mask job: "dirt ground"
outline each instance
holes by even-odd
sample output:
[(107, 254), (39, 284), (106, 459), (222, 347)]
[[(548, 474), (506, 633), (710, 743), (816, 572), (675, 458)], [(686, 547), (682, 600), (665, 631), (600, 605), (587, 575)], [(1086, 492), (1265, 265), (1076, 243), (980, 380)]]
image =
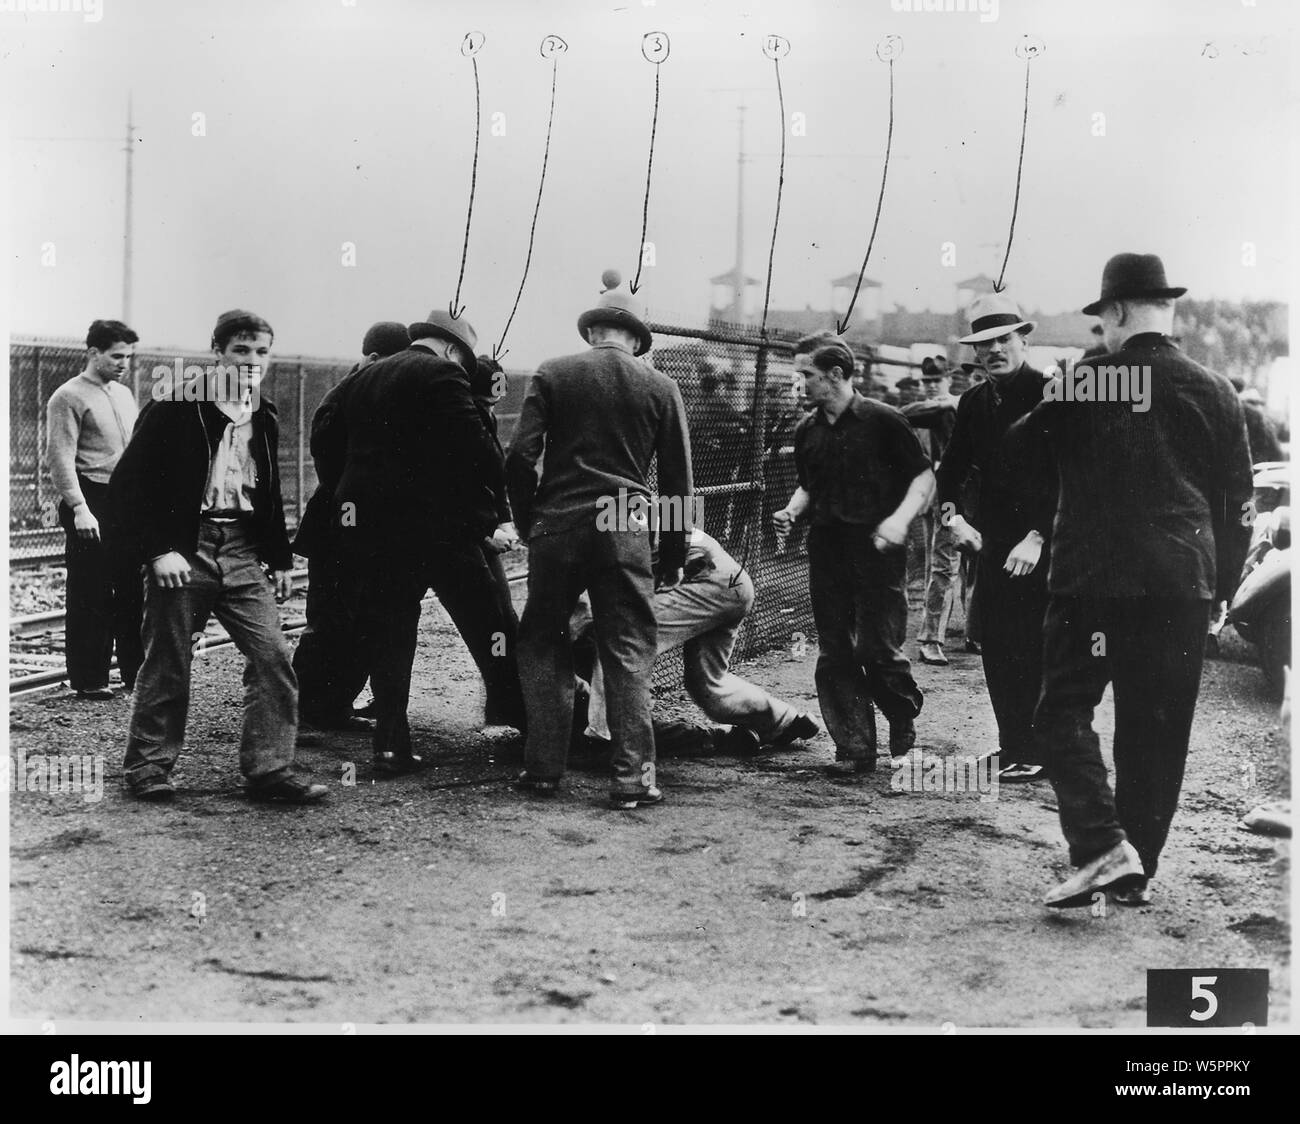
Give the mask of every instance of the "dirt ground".
[[(120, 791), (120, 765), (128, 703), (76, 704), (62, 692), (12, 707), (11, 753), (104, 753), (108, 777), (101, 802), (70, 794), (11, 793), (11, 1017), (21, 1019), (345, 1024), (412, 1023), (785, 1024), (894, 1028), (1143, 1027), (1148, 967), (1267, 967), (1271, 973), (1271, 1026), (1289, 1021), (1289, 841), (1247, 833), (1236, 821), (1257, 802), (1289, 795), (1289, 747), (1248, 650), (1230, 636), (1222, 660), (1207, 663), (1182, 802), (1150, 908), (1049, 913), (1039, 901), (1068, 868), (1049, 785), (1003, 786), (993, 801), (968, 793), (891, 792), (889, 769), (849, 782), (823, 774), (834, 750), (824, 734), (804, 749), (750, 759), (663, 760), (658, 773), (666, 803), (627, 814), (606, 810), (604, 774), (575, 770), (558, 801), (528, 799), (510, 789), (512, 741), (482, 732), (479, 680), (444, 614), (426, 610), (411, 715), (431, 769), (412, 778), (372, 781), (367, 737), (344, 734), (299, 754), (302, 768), (332, 789), (326, 806), (288, 809), (247, 804), (238, 789), (239, 657), (230, 651), (207, 654), (197, 679), (174, 805), (139, 805)], [(979, 753), (995, 742), (978, 656), (957, 654), (947, 670), (915, 665), (928, 702), (918, 725), (923, 750), (941, 755)], [(746, 666), (749, 677), (816, 714), (813, 645), (801, 654), (778, 651)], [(1109, 700), (1098, 717), (1106, 744), (1112, 728)], [(342, 784), (346, 762), (355, 762), (355, 785)]]

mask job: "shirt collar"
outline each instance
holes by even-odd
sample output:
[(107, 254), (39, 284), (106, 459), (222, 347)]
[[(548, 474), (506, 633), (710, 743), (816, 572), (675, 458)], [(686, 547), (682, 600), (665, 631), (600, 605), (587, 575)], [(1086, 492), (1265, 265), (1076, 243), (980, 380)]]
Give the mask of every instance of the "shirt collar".
[(606, 339), (597, 344), (591, 345), (593, 350), (600, 349), (615, 349), (620, 351), (627, 355), (635, 357), (632, 349), (621, 342), (610, 339)]

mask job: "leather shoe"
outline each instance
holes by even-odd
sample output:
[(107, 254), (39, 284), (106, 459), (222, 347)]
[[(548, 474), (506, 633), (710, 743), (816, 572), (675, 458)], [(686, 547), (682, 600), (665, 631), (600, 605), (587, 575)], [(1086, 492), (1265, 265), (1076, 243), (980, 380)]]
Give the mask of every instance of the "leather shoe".
[(906, 756), (916, 744), (916, 733), (913, 719), (908, 719), (904, 722), (890, 725), (889, 745), (890, 755), (894, 757)]
[(305, 804), (318, 802), (328, 794), (328, 787), (322, 784), (312, 784), (294, 775), (289, 775), (279, 780), (268, 783), (249, 785), (247, 789), (248, 800), (255, 802), (277, 802), (293, 804)]
[(826, 767), (826, 774), (833, 777), (852, 777), (860, 775), (874, 773), (876, 766), (876, 759), (874, 755), (865, 758), (849, 759), (838, 759), (832, 764)]
[(1072, 908), (1090, 906), (1095, 893), (1108, 891), (1113, 894), (1129, 890), (1146, 882), (1144, 868), (1134, 847), (1125, 839), (1113, 847), (1078, 869), (1071, 877), (1053, 889), (1044, 899), (1044, 905), (1051, 908)]
[(969, 639), (965, 641), (964, 649), (967, 653), (978, 654), (982, 654), (982, 645), (977, 641)]
[(633, 810), (640, 806), (652, 806), (663, 802), (665, 796), (657, 787), (653, 786), (643, 792), (637, 793), (624, 793), (610, 792), (609, 806), (615, 810)]
[(164, 802), (172, 800), (175, 795), (175, 790), (168, 778), (156, 776), (136, 783), (128, 782), (128, 791), (136, 799), (148, 802)]
[(1109, 893), (1112, 899), (1116, 904), (1125, 906), (1136, 907), (1150, 905), (1152, 901), (1152, 894), (1145, 878), (1141, 883), (1127, 889), (1113, 890)]
[(805, 713), (800, 713), (792, 720), (790, 724), (775, 737), (772, 742), (772, 748), (782, 749), (796, 742), (809, 741), (820, 735), (821, 728), (814, 718)]
[(722, 755), (748, 757), (758, 753), (761, 745), (758, 735), (748, 728), (738, 725), (733, 725), (724, 730), (718, 729), (716, 737), (717, 752)]
[(527, 771), (522, 771), (513, 783), (515, 789), (526, 792), (539, 797), (552, 798), (558, 794), (559, 788), (558, 781), (543, 780), (530, 775)]
[(404, 775), (417, 771), (423, 767), (423, 758), (415, 754), (390, 751), (376, 753), (373, 758), (373, 769), (375, 773), (390, 776)]
[(919, 644), (919, 657), (922, 663), (940, 666), (947, 666), (949, 662), (940, 644), (933, 641), (924, 641)]

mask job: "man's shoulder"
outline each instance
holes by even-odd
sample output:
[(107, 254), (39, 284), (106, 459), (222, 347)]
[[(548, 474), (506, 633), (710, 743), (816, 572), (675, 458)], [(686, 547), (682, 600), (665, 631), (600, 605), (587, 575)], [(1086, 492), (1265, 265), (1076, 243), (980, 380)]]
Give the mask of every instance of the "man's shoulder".
[(850, 403), (850, 410), (858, 418), (887, 425), (898, 425), (911, 428), (903, 410), (874, 399), (870, 399), (856, 393)]
[(52, 404), (66, 405), (81, 404), (87, 400), (87, 387), (86, 380), (79, 373), (58, 386), (52, 393), (48, 401)]

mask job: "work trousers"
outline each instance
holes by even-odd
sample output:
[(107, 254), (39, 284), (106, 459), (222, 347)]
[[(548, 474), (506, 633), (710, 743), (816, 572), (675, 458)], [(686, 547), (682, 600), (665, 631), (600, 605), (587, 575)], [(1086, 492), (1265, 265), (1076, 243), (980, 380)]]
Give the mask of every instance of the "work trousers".
[[(1148, 877), (1153, 876), (1178, 803), (1198, 691), (1211, 601), (1162, 598), (1089, 598), (1052, 596), (1046, 614), (1043, 690), (1034, 721), (1048, 775), (1056, 793), (1062, 827), (1073, 865), (1082, 866), (1127, 838), (1138, 852)], [(1112, 685), (1115, 712), (1114, 759), (1115, 783), (1112, 791), (1092, 720), (1107, 683)]]
[(813, 525), (808, 536), (810, 598), (819, 641), (819, 654), (815, 675), (821, 711), (840, 760), (866, 759), (876, 754), (875, 703), (892, 726), (914, 718), (921, 710), (924, 696), (910, 673), (910, 663), (902, 653), (907, 621), (907, 603), (904, 588), (906, 561), (904, 550), (878, 552), (872, 544), (872, 528), (864, 525)]
[(490, 717), (521, 729), (524, 719), (512, 622), (502, 613), (498, 592), (478, 541), (468, 540), (436, 544), (425, 559), (397, 557), (395, 552), (361, 544), (344, 549), (345, 582), (356, 602), (357, 641), (370, 676), (376, 723), (373, 743), (375, 753), (411, 754), (411, 740), (407, 713), (422, 600), (430, 587), (453, 622), (484, 680), (488, 699), (500, 713)]
[(611, 793), (626, 795), (643, 793), (654, 784), (655, 749), (651, 719), (651, 674), (656, 651), (657, 632), (653, 602), (654, 588), (648, 530), (600, 531), (593, 525), (533, 537), (529, 545), (529, 590), (519, 632), (519, 661), (528, 721), (525, 755), (526, 772), (540, 780), (557, 781), (565, 770), (572, 728), (574, 700), (574, 663), (569, 623), (581, 592), (588, 591), (594, 623), (597, 651), (605, 679), (606, 704), (613, 745)]
[(78, 475), (78, 481), (87, 505), (99, 524), (100, 538), (82, 540), (75, 530), (73, 512), (64, 501), (59, 504), (59, 520), (65, 531), (66, 594), (65, 599), (65, 644), (69, 685), (76, 691), (107, 687), (115, 643), (122, 683), (132, 690), (143, 658), (141, 631), (143, 595), (139, 564), (123, 549), (108, 499), (108, 486)]
[(193, 672), (206, 673), (209, 661), (203, 657), (203, 633), (209, 617), (215, 615), (245, 658), (243, 720), (240, 745), (240, 770), (251, 782), (272, 783), (291, 772), (297, 731), (297, 689), (288, 646), (281, 629), (273, 588), (257, 560), (251, 539), (241, 524), (203, 520), (195, 553), (185, 555), (191, 569), (187, 585), (173, 589), (160, 588), (149, 574), (145, 588), (143, 625), (144, 657), (137, 680), (124, 766), (128, 785), (169, 775), (183, 747)]
[(1032, 726), (1041, 688), (1044, 619), (1048, 598), (1046, 585), (1048, 561), (1046, 548), (1032, 573), (1014, 578), (1003, 569), (1011, 546), (986, 542), (980, 554), (975, 597), (978, 603), (983, 665), (989, 697), (999, 728), (1000, 765), (1040, 763)]

